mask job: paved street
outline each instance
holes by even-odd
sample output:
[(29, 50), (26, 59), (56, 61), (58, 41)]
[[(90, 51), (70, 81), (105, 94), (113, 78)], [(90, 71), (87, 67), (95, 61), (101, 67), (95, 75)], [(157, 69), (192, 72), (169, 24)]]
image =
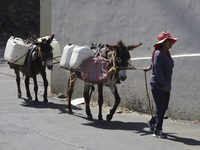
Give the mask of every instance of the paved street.
[[(8, 67), (7, 63), (0, 59), (0, 138), (0, 150), (53, 150), (51, 149), (61, 150), (137, 150), (200, 150), (200, 124), (196, 123), (175, 121), (168, 119), (164, 121), (164, 130), (168, 135), (168, 139), (160, 139), (154, 138), (150, 132), (146, 123), (149, 118), (150, 120), (150, 115), (143, 115), (136, 113), (116, 113), (112, 121), (110, 122), (105, 121), (101, 122), (96, 121), (98, 109), (95, 104), (92, 108), (92, 110), (94, 121), (89, 121), (84, 117), (86, 117), (84, 105), (73, 107), (74, 112), (73, 116), (68, 114), (66, 108), (66, 101), (62, 101), (56, 97), (49, 96), (49, 105), (43, 105), (42, 100), (42, 96), (43, 88), (41, 80), (39, 82), (39, 96), (40, 104), (35, 105), (33, 101), (28, 101), (25, 96), (24, 79), (22, 78), (21, 82), (22, 92), (23, 94), (21, 99), (17, 99), (17, 89), (13, 70)], [(104, 120), (109, 109), (106, 106), (103, 111)], [(31, 84), (32, 97), (34, 98), (33, 91), (33, 85)]]

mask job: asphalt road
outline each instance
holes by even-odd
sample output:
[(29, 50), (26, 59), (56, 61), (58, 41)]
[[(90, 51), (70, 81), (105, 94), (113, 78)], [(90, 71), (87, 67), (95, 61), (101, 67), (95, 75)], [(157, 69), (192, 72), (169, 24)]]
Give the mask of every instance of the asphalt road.
[[(104, 121), (100, 122), (97, 121), (98, 115), (98, 110), (96, 105), (93, 105), (92, 110), (94, 120), (92, 121), (87, 120), (86, 117), (84, 105), (74, 106), (73, 108), (74, 114), (72, 115), (68, 114), (66, 108), (66, 101), (63, 101), (56, 97), (49, 96), (49, 101), (48, 105), (43, 105), (42, 100), (42, 96), (43, 88), (41, 80), (39, 82), (39, 96), (40, 104), (35, 105), (33, 101), (28, 101), (25, 96), (24, 79), (21, 80), (22, 92), (23, 94), (21, 99), (17, 99), (17, 91), (13, 69), (10, 69), (6, 62), (0, 59), (0, 150), (51, 150), (55, 149), (58, 150), (173, 150), (200, 150), (200, 124), (198, 123), (174, 121), (169, 119), (164, 121), (164, 132), (168, 134), (168, 139), (159, 139), (152, 136), (146, 123), (150, 119), (150, 115), (144, 115), (136, 113), (116, 113), (111, 122)], [(109, 108), (104, 106), (103, 113), (104, 120), (109, 109)], [(31, 83), (32, 96), (34, 97), (33, 90), (33, 84)]]

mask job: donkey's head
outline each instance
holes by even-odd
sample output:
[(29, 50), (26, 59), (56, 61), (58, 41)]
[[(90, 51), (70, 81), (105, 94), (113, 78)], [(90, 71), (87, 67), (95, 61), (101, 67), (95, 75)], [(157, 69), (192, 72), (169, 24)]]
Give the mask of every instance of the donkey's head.
[(41, 39), (41, 41), (38, 41), (33, 44), (37, 45), (38, 49), (38, 57), (40, 57), (43, 66), (47, 66), (47, 67), (50, 71), (53, 67), (53, 61), (52, 63), (53, 55), (52, 51), (53, 49), (51, 45), (50, 45), (54, 37), (54, 33), (52, 36), (47, 39), (43, 38), (45, 39)]
[[(111, 66), (115, 66), (117, 68), (116, 73), (117, 71), (120, 80), (123, 81), (127, 78), (126, 72), (125, 68), (130, 64), (131, 60), (130, 61), (131, 57), (129, 51), (134, 49), (142, 44), (143, 43), (137, 44), (126, 46), (125, 45), (121, 40), (119, 41), (118, 41), (117, 45), (106, 45), (106, 47), (110, 50), (107, 55), (107, 56), (109, 60), (109, 65)], [(124, 68), (119, 68), (122, 67)]]

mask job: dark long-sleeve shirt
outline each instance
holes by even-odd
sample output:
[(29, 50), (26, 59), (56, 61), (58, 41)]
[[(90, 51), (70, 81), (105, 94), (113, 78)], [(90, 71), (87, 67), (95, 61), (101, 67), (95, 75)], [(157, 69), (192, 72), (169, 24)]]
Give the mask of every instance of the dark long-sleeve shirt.
[(164, 90), (164, 85), (167, 85), (171, 87), (171, 81), (174, 64), (174, 62), (172, 58), (165, 55), (162, 51), (158, 50), (156, 50), (153, 56), (152, 63), (152, 73), (150, 81), (151, 89), (155, 89), (156, 88), (162, 90)]

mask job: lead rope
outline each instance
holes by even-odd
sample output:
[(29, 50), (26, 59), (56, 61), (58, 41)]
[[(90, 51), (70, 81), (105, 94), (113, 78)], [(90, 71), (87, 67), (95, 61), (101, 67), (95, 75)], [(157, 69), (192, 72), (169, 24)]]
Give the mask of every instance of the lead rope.
[(147, 82), (146, 71), (144, 71), (145, 81), (146, 92), (149, 103), (149, 109), (152, 117), (153, 117), (152, 106), (151, 108), (151, 103), (148, 90), (147, 86)]
[[(115, 65), (114, 58), (114, 54), (112, 54), (113, 61), (113, 65), (108, 72), (112, 74), (113, 74), (113, 80), (117, 71), (117, 68), (121, 69), (125, 69), (128, 70), (126, 69), (131, 70), (143, 70), (143, 68), (135, 68), (131, 65), (133, 67), (116, 67)], [(151, 105), (151, 101), (149, 95), (147, 84), (146, 70), (145, 72), (144, 70), (145, 84), (146, 92), (149, 104), (149, 108), (152, 118), (153, 116), (153, 114)]]

